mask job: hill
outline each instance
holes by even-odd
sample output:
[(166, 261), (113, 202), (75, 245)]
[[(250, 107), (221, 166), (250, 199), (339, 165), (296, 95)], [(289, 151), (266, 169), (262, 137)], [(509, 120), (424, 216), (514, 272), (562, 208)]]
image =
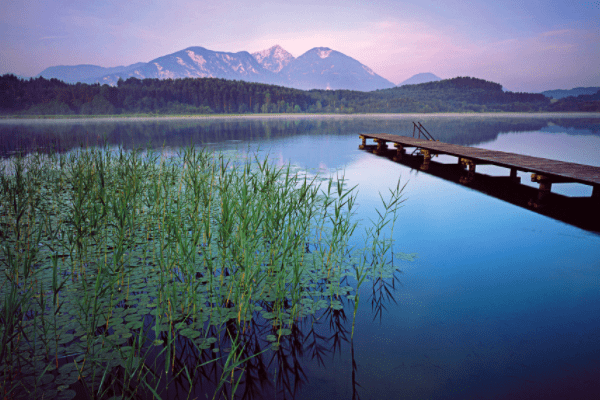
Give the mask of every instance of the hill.
[(144, 79), (130, 78), (118, 81), (117, 86), (93, 84), (67, 84), (56, 79), (47, 80), (41, 77), (23, 80), (11, 75), (5, 75), (0, 78), (0, 113), (7, 114), (41, 115), (72, 114), (131, 114), (140, 113), (165, 114), (252, 113), (395, 113), (458, 112), (504, 112), (577, 111), (600, 111), (600, 93), (571, 97), (553, 102), (542, 94), (505, 92), (500, 84), (470, 77), (460, 77), (438, 81), (367, 92), (346, 90), (314, 90), (306, 91), (280, 86), (214, 78), (156, 79)]
[(556, 99), (560, 99), (572, 96), (575, 97), (581, 95), (591, 95), (596, 93), (600, 88), (600, 87), (579, 87), (568, 90), (564, 90), (560, 89), (556, 90), (551, 90), (540, 92), (547, 97)]

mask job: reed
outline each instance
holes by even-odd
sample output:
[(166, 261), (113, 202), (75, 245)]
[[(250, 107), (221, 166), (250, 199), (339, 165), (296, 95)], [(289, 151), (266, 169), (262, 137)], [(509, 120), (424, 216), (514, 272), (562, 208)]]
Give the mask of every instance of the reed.
[[(325, 308), (342, 309), (344, 299), (354, 300), (353, 334), (361, 284), (370, 277), (381, 276), (388, 267), (392, 243), (388, 231), (395, 221), (403, 187), (396, 186), (379, 217), (366, 232), (368, 249), (351, 250), (348, 243), (355, 230), (356, 188), (347, 189), (344, 177), (328, 178), (302, 176), (292, 166), (274, 167), (267, 158), (208, 152), (191, 146), (175, 155), (159, 152), (105, 148), (83, 149), (67, 154), (14, 156), (0, 168), (0, 219), (2, 239), (0, 258), (0, 294), (2, 298), (0, 338), (0, 392), (4, 398), (74, 398), (77, 390), (84, 390), (89, 398), (164, 398), (184, 380), (189, 398), (194, 386), (205, 382), (204, 368), (216, 368), (213, 398), (233, 397), (243, 377), (244, 364), (261, 352), (247, 354), (246, 341), (257, 320), (268, 320), (272, 328), (260, 337), (274, 352), (299, 321)], [(356, 287), (340, 286), (349, 274), (356, 277)], [(196, 361), (189, 363), (181, 361), (192, 355)]]

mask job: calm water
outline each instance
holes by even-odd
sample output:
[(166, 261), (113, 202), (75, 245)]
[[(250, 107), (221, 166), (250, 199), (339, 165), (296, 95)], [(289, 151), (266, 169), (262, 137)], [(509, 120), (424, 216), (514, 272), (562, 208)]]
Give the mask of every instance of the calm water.
[[(367, 132), (412, 135), (412, 120), (420, 120), (436, 139), (447, 142), (600, 166), (600, 119), (565, 118), (561, 119), (522, 118), (442, 117), (421, 116), (408, 118), (259, 120), (146, 122), (0, 122), (0, 151), (4, 157), (35, 146), (63, 151), (104, 141), (111, 145), (165, 147), (173, 150), (191, 144), (222, 150), (259, 149), (281, 165), (288, 163), (326, 175), (342, 169), (351, 186), (358, 184), (359, 219), (376, 218), (375, 208), (379, 203), (379, 191), (384, 194), (400, 180), (406, 184), (404, 206), (400, 211), (394, 234), (396, 252), (417, 253), (415, 261), (398, 261), (401, 272), (388, 281), (363, 284), (354, 338), (350, 340), (352, 313), (350, 306), (340, 312), (325, 312), (318, 321), (301, 323), (278, 355), (265, 353), (261, 364), (248, 368), (248, 380), (239, 393), (255, 398), (335, 399), (594, 398), (600, 393), (600, 235), (592, 229), (580, 229), (578, 222), (561, 221), (527, 209), (522, 200), (485, 195), (486, 186), (460, 185), (457, 177), (431, 174), (358, 149), (358, 134)], [(554, 185), (552, 191), (573, 198), (591, 196), (591, 187), (575, 184)], [(479, 165), (476, 172), (494, 176), (509, 175), (506, 169)], [(536, 188), (527, 175), (522, 172), (523, 196), (528, 196), (527, 187)], [(439, 156), (435, 162), (456, 163), (456, 158)]]

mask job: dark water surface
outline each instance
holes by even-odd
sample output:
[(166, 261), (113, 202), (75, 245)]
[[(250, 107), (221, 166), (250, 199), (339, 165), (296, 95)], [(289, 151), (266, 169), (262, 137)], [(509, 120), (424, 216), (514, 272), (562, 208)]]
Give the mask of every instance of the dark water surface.
[[(412, 135), (412, 118), (362, 118), (108, 122), (90, 121), (0, 122), (0, 153), (4, 157), (39, 146), (44, 151), (64, 151), (105, 142), (110, 145), (164, 147), (173, 151), (190, 144), (222, 150), (258, 148), (282, 166), (287, 163), (326, 175), (342, 169), (351, 186), (358, 185), (359, 219), (375, 218), (380, 192), (384, 194), (401, 179), (407, 197), (394, 230), (395, 251), (419, 254), (415, 261), (399, 261), (401, 272), (390, 280), (365, 283), (362, 287), (354, 338), (350, 340), (352, 309), (347, 303), (345, 310), (324, 312), (318, 321), (301, 322), (278, 354), (263, 353), (262, 365), (249, 366), (246, 379), (238, 392), (249, 398), (342, 399), (368, 399), (597, 398), (600, 393), (600, 236), (597, 229), (565, 217), (560, 220), (529, 210), (522, 199), (514, 199), (503, 190), (494, 197), (485, 193), (494, 189), (483, 183), (459, 184), (456, 175), (431, 174), (358, 149), (360, 133), (384, 133)], [(564, 118), (422, 117), (418, 119), (439, 141), (600, 166), (600, 119)], [(580, 184), (557, 184), (551, 190), (567, 197), (590, 197), (591, 188)], [(507, 169), (479, 165), (476, 172), (494, 176), (508, 176)], [(523, 197), (529, 194), (526, 188), (536, 188), (526, 173), (520, 173)], [(440, 156), (433, 161), (454, 164), (455, 158)]]

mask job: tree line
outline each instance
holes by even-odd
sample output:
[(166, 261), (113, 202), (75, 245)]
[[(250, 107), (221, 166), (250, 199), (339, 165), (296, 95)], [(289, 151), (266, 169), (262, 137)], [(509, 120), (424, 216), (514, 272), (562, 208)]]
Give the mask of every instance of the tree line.
[(307, 91), (272, 85), (214, 78), (156, 79), (135, 79), (119, 80), (117, 86), (94, 84), (68, 84), (56, 79), (35, 78), (21, 79), (9, 73), (0, 77), (0, 113), (11, 115), (77, 115), (158, 114), (195, 114), (300, 113), (332, 113), (483, 112), (511, 111), (526, 112), (551, 111), (600, 111), (599, 94), (566, 98), (557, 101), (540, 94), (505, 92), (499, 84), (475, 78), (465, 77), (367, 92), (344, 90), (313, 90)]

